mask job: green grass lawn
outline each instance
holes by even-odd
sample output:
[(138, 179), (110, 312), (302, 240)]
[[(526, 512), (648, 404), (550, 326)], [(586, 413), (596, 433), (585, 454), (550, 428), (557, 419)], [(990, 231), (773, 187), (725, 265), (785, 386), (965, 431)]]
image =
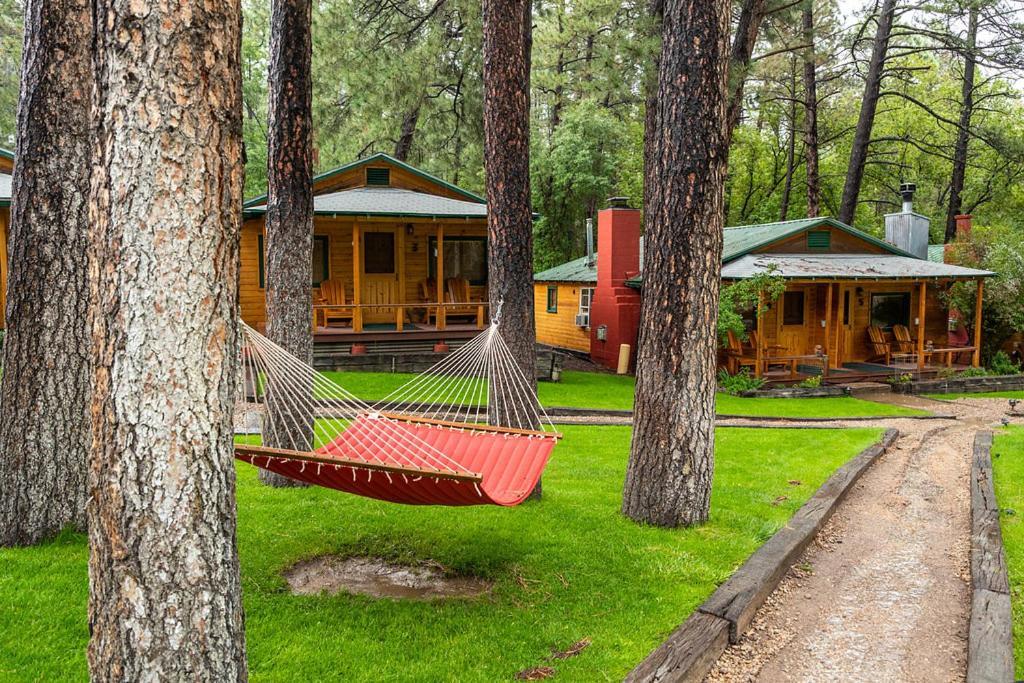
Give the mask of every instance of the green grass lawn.
[[(238, 465), (239, 541), (251, 676), (256, 681), (346, 680), (379, 681), (501, 681), (528, 667), (551, 665), (565, 681), (619, 680), (785, 522), (835, 468), (880, 437), (878, 428), (819, 431), (719, 429), (711, 522), (699, 528), (673, 531), (639, 526), (620, 516), (619, 509), (630, 431), (623, 427), (565, 427), (565, 435), (544, 478), (544, 500), (517, 508), (418, 508), (384, 504), (323, 489), (270, 489), (259, 486), (252, 466)], [(0, 551), (0, 680), (86, 680), (87, 545), (83, 535), (69, 534), (38, 548)], [(287, 592), (280, 572), (299, 560), (325, 553), (381, 556), (400, 562), (437, 561), (454, 573), (474, 573), (496, 582), (492, 597), (433, 603), (380, 601), (346, 595), (295, 598)], [(593, 643), (576, 658), (548, 662), (552, 647), (563, 648), (588, 637)]]
[(939, 394), (925, 394), (926, 397), (939, 400), (953, 400), (961, 398), (1003, 398), (1008, 399), (1013, 398), (1020, 399), (1024, 399), (1024, 391), (996, 391), (992, 392), (961, 393)]
[(1024, 427), (1012, 426), (996, 433), (992, 453), (994, 487), (998, 503), (1003, 512), (1000, 516), (1000, 524), (1008, 564), (1013, 616), (1014, 643), (1016, 674), (1018, 678), (1024, 677)]
[[(791, 399), (759, 398), (742, 398), (720, 393), (717, 400), (718, 414), (763, 417), (882, 417), (928, 414), (924, 411), (848, 397)], [(538, 382), (538, 392), (542, 405), (547, 406), (632, 410), (635, 381), (633, 377), (591, 372), (564, 371), (560, 382)], [(380, 400), (399, 387), (414, 379), (417, 375), (397, 373), (335, 372), (326, 374), (355, 395), (369, 401)]]

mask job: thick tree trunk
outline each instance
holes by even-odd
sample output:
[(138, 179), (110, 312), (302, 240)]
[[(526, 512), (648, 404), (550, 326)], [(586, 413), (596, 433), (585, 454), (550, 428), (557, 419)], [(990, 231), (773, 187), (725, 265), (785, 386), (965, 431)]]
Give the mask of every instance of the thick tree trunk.
[(417, 129), (420, 112), (420, 105), (418, 104), (407, 112), (403, 119), (400, 134), (395, 146), (394, 153), (394, 157), (401, 161), (407, 161), (408, 157), (411, 152)]
[(727, 143), (730, 142), (734, 130), (739, 124), (742, 113), (744, 88), (749, 69), (753, 51), (764, 15), (765, 0), (743, 0), (729, 58), (729, 96), (727, 108)]
[(840, 206), (839, 220), (847, 224), (853, 223), (864, 173), (875, 115), (877, 108), (884, 69), (894, 17), (896, 0), (883, 0), (877, 20), (877, 26), (863, 95)]
[[(269, 74), (268, 143), (268, 202), (266, 218), (266, 293), (267, 329), (269, 338), (303, 362), (311, 365), (313, 360), (312, 313), (311, 303), (313, 231), (312, 159), (311, 0), (274, 0), (272, 7)], [(264, 445), (299, 450), (312, 450), (313, 425), (287, 412), (268, 411), (264, 434)], [(258, 476), (263, 483), (274, 486), (308, 486), (304, 483), (261, 469)], [(284, 389), (287, 393), (312, 391), (312, 387), (291, 386)], [(274, 393), (272, 381), (267, 391)]]
[(809, 46), (803, 53), (804, 118), (804, 148), (806, 172), (807, 210), (807, 217), (818, 217), (820, 210), (820, 190), (817, 118), (818, 111), (817, 92), (816, 87), (817, 83), (813, 0), (804, 0), (802, 12), (802, 22), (804, 43)]
[(238, 371), (238, 288), (240, 213), (243, 182), (240, 50), (241, 10), (238, 0), (183, 0), (172, 5), (150, 4), (143, 9), (113, 0), (93, 0), (102, 27), (93, 44), (95, 148), (90, 206), (92, 352), (94, 379), (88, 515), (90, 543), (89, 668), (93, 681), (177, 680), (212, 681), (244, 680), (247, 676), (236, 529), (232, 418)]
[(26, 24), (11, 216), (7, 312), (0, 400), (0, 545), (32, 544), (58, 533), (64, 526), (85, 530), (87, 455), (91, 440), (88, 413), (90, 390), (87, 258), (89, 177), (91, 165), (90, 110), (92, 71), (89, 48), (92, 38), (90, 4), (84, 0), (27, 0), (25, 7)]
[[(488, 208), (489, 294), (492, 315), (499, 319), (501, 335), (529, 381), (535, 386), (536, 342), (534, 319), (532, 274), (533, 244), (529, 165), (529, 77), (532, 28), (531, 0), (483, 0), (484, 51), (484, 151)], [(522, 398), (502, 395), (502, 386), (493, 386), (490, 395), (492, 416), (494, 406), (521, 402)], [(533, 496), (540, 496), (539, 484)], [(537, 428), (541, 425), (522, 425)]]
[(977, 4), (972, 4), (969, 10), (968, 23), (964, 59), (964, 70), (962, 86), (962, 100), (957, 137), (955, 142), (949, 199), (944, 236), (944, 243), (950, 243), (956, 236), (956, 216), (962, 213), (962, 196), (966, 172), (970, 128), (973, 112), (976, 63), (975, 52), (978, 32), (979, 12)]
[(663, 14), (663, 35), (654, 129), (646, 131), (653, 158), (645, 166), (645, 241), (644, 294), (641, 313), (633, 439), (624, 489), (623, 513), (635, 520), (667, 527), (700, 523), (708, 517), (714, 460), (714, 412), (716, 329), (723, 227), (723, 185), (727, 153), (726, 106), (729, 0), (665, 0)]

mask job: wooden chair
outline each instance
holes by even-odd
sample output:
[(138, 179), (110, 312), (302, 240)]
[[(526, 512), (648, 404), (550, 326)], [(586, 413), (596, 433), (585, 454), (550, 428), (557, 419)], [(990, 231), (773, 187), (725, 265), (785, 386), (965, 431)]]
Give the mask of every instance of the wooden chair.
[(891, 365), (891, 356), (892, 352), (890, 343), (886, 341), (884, 332), (878, 325), (870, 325), (867, 330), (870, 345), (873, 355), (868, 357), (867, 362), (875, 362), (881, 360), (887, 365)]
[(916, 340), (912, 337), (908, 328), (903, 325), (893, 325), (893, 335), (897, 351), (901, 353), (916, 353)]
[(446, 307), (445, 314), (446, 318), (460, 317), (474, 320), (479, 328), (483, 328), (483, 312), (484, 308), (482, 302), (474, 302), (471, 298), (469, 281), (461, 276), (446, 279), (446, 303), (457, 304), (466, 304)]
[(745, 348), (740, 339), (731, 330), (727, 332), (727, 344), (726, 355), (730, 373), (735, 374), (744, 367), (756, 367), (757, 362), (756, 351), (752, 348)]
[(424, 311), (424, 321), (427, 325), (436, 324), (438, 312), (438, 307), (429, 305), (437, 303), (437, 287), (435, 278), (429, 277), (419, 281), (418, 286), (419, 300), (425, 304)]
[(354, 315), (354, 310), (351, 303), (347, 301), (345, 286), (343, 280), (328, 279), (321, 283), (319, 289), (319, 296), (315, 301), (315, 321), (323, 327), (329, 326), (332, 321), (347, 322), (351, 327)]

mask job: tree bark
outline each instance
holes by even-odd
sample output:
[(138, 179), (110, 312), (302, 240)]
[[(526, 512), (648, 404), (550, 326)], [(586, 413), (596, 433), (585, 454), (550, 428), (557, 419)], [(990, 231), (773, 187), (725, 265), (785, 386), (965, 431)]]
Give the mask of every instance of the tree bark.
[(624, 490), (623, 513), (637, 521), (668, 527), (700, 523), (708, 517), (714, 461), (714, 412), (716, 333), (723, 223), (723, 186), (727, 154), (726, 107), (729, 0), (665, 0), (655, 128), (646, 133), (653, 157), (645, 166), (645, 242), (644, 293), (641, 314), (633, 437)]
[(87, 457), (90, 440), (88, 412), (91, 381), (88, 353), (90, 334), (88, 319), (88, 198), (91, 162), (90, 101), (93, 78), (89, 49), (92, 38), (90, 4), (85, 0), (26, 0), (25, 31), (11, 214), (7, 312), (0, 395), (0, 546), (32, 544), (58, 533), (65, 526), (85, 530)]
[(749, 69), (753, 51), (764, 15), (765, 0), (743, 0), (729, 58), (729, 98), (727, 108), (727, 143), (730, 142), (734, 130), (739, 124), (742, 113), (744, 88)]
[(944, 244), (954, 240), (956, 236), (956, 216), (962, 213), (962, 196), (965, 180), (969, 140), (970, 136), (969, 132), (973, 113), (976, 63), (976, 50), (979, 16), (978, 4), (974, 3), (970, 5), (964, 57), (964, 70), (962, 86), (962, 101), (957, 134), (954, 149), (949, 199), (944, 236)]
[(90, 203), (90, 298), (94, 392), (91, 405), (92, 446), (89, 475), (90, 594), (88, 663), (92, 680), (244, 680), (247, 676), (236, 530), (233, 412), (239, 368), (238, 292), (240, 213), (243, 186), (242, 109), (240, 58), (241, 10), (238, 0), (181, 0), (170, 5), (93, 0), (94, 15), (102, 29), (93, 41), (95, 146)]
[(407, 161), (413, 145), (417, 128), (420, 111), (420, 105), (417, 103), (413, 108), (409, 110), (403, 118), (400, 134), (395, 146), (394, 153), (394, 157), (400, 161)]
[(804, 120), (804, 143), (807, 201), (807, 217), (818, 217), (820, 210), (820, 189), (817, 117), (818, 111), (816, 61), (815, 48), (814, 11), (813, 0), (804, 0), (802, 11), (802, 22), (804, 43), (810, 46), (803, 52)]
[[(488, 209), (489, 293), (492, 316), (499, 320), (500, 332), (515, 360), (535, 390), (536, 344), (532, 276), (533, 244), (529, 165), (529, 76), (532, 41), (532, 16), (530, 0), (483, 0), (484, 73), (484, 152)], [(503, 396), (501, 386), (492, 386), (490, 394), (489, 413), (493, 416), (495, 406), (522, 401), (513, 395)], [(541, 488), (539, 483), (531, 497), (539, 497)], [(540, 428), (536, 423), (520, 427)]]
[(852, 226), (854, 219), (865, 168), (875, 115), (877, 108), (883, 74), (894, 17), (896, 0), (883, 0), (877, 24), (863, 95), (840, 206), (839, 220)]
[[(313, 235), (312, 155), (311, 0), (273, 0), (271, 19), (268, 125), (268, 201), (266, 217), (266, 301), (268, 337), (302, 362), (313, 365), (313, 348), (311, 295)], [(313, 445), (313, 425), (290, 413), (280, 403), (284, 412), (268, 411), (264, 432), (264, 444), (271, 447), (310, 451)], [(271, 486), (309, 486), (305, 483), (265, 470), (259, 470), (260, 481)], [(311, 393), (313, 387), (287, 386), (282, 391)], [(274, 390), (271, 382), (267, 390), (272, 394)]]

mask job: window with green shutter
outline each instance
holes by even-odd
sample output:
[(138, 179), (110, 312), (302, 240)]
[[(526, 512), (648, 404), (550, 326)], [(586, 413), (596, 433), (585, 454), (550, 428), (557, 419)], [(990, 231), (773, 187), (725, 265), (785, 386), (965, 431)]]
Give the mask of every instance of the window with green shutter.
[(390, 168), (384, 167), (371, 167), (366, 169), (366, 181), (368, 186), (390, 186)]
[(831, 232), (827, 230), (815, 230), (807, 232), (807, 248), (815, 250), (828, 250), (831, 245)]

